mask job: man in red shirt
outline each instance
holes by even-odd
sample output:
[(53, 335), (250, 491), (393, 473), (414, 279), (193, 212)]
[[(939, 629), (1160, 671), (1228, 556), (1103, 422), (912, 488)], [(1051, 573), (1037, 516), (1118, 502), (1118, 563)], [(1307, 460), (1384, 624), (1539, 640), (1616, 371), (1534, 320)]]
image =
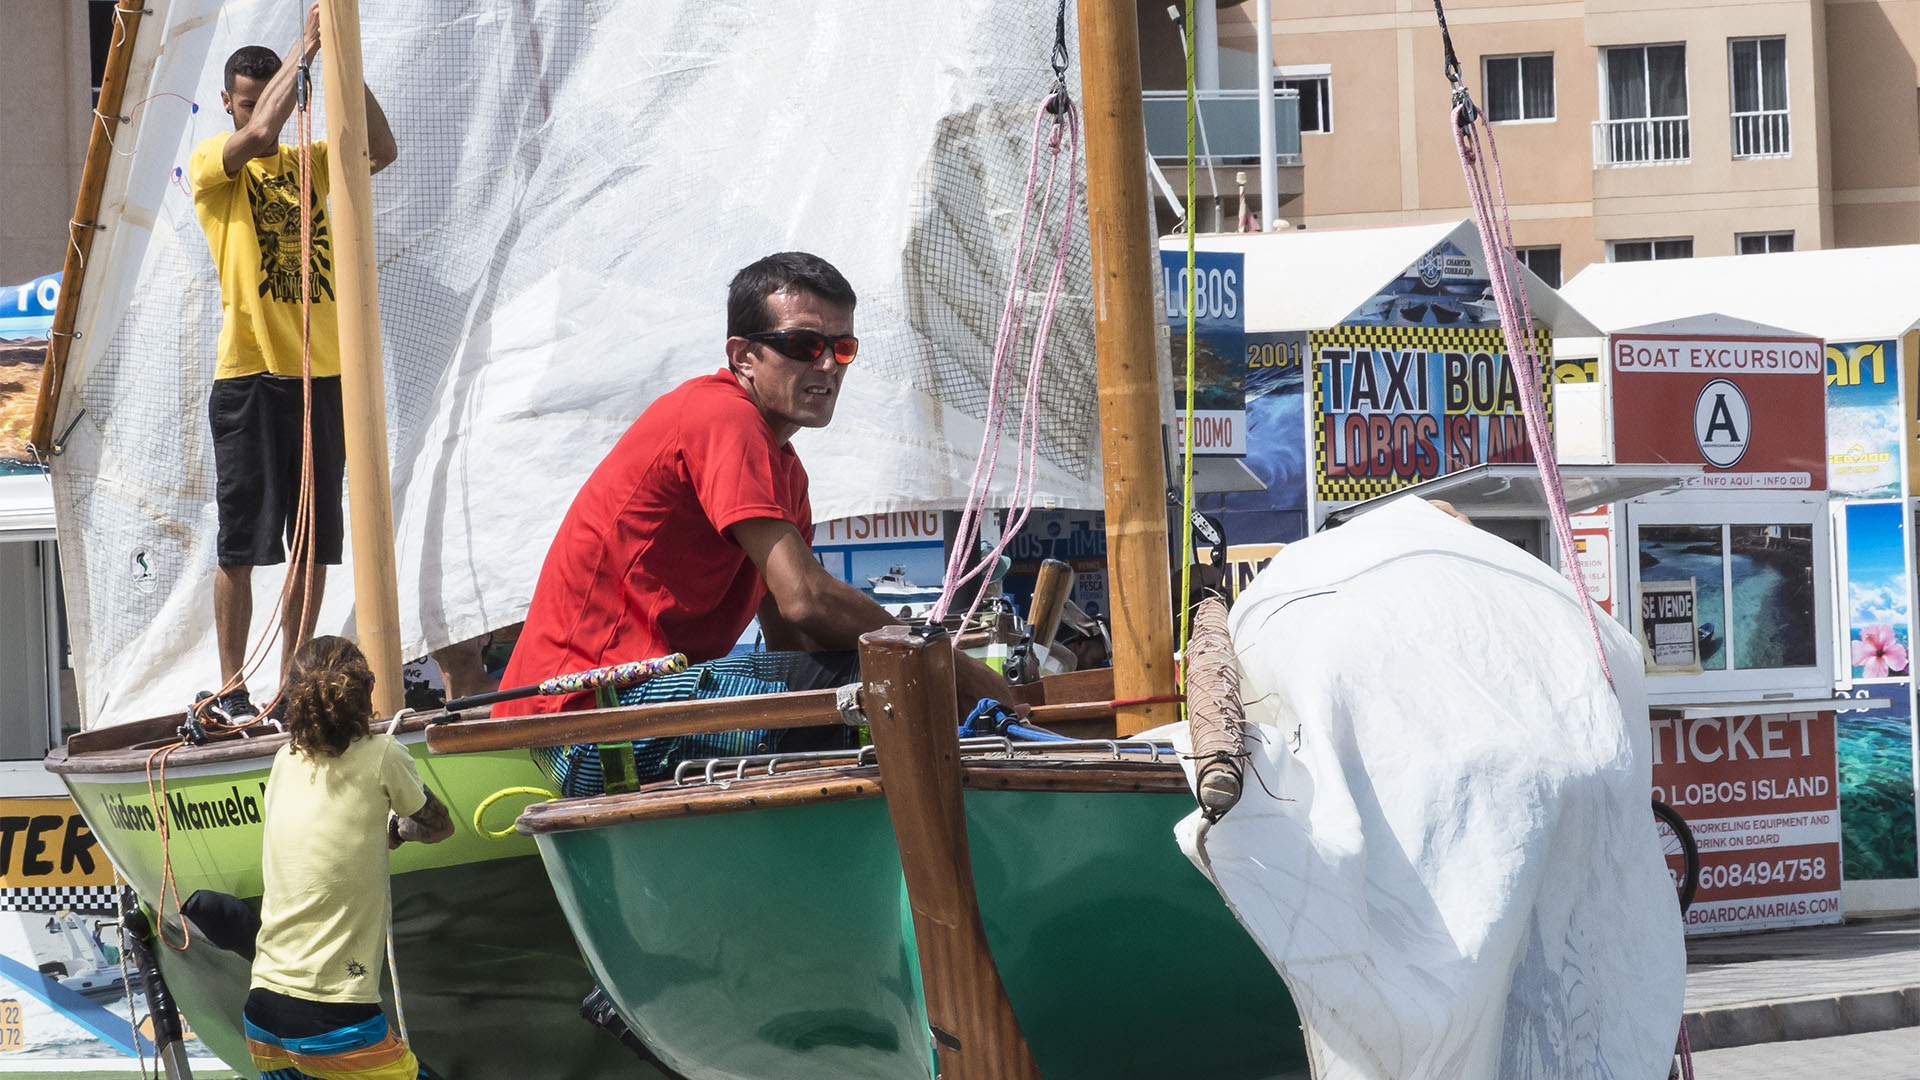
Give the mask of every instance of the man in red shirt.
[[(501, 683), (515, 687), (569, 672), (683, 651), (696, 664), (724, 656), (757, 613), (769, 649), (813, 652), (854, 649), (861, 633), (898, 621), (862, 592), (830, 575), (814, 557), (807, 474), (789, 440), (801, 427), (826, 427), (859, 341), (852, 335), (855, 293), (836, 268), (811, 253), (787, 252), (768, 256), (739, 271), (729, 289), (725, 370), (687, 381), (654, 402), (628, 430), (583, 486), (563, 520), (543, 566), (528, 615)], [(1006, 682), (984, 663), (955, 655), (961, 702), (1010, 698)], [(591, 693), (564, 697), (532, 697), (496, 705), (495, 716), (592, 708)]]

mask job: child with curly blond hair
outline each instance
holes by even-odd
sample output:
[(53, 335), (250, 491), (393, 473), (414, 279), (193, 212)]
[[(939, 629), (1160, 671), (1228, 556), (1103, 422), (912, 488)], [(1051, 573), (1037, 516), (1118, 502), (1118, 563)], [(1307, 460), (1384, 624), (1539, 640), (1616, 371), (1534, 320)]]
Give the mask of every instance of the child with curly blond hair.
[(265, 794), (262, 921), (244, 1015), (250, 1052), (260, 1073), (284, 1080), (315, 1076), (341, 1080), (414, 1080), (430, 1076), (381, 1011), (379, 978), (384, 952), (389, 874), (387, 851), (408, 839), (433, 844), (453, 834), (449, 812), (421, 782), (408, 751), (389, 734), (371, 734), (373, 675), (362, 652), (345, 638), (323, 635), (296, 651), (286, 683), (286, 726), (291, 738), (275, 755)]

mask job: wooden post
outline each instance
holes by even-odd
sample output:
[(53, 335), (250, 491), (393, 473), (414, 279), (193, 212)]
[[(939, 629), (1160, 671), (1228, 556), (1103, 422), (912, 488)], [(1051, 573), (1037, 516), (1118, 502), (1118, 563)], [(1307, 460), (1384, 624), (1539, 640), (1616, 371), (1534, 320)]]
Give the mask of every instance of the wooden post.
[(341, 377), (355, 588), (356, 637), (375, 674), (374, 707), (382, 715), (397, 712), (404, 704), (382, 360), (371, 199), (370, 164), (357, 0), (320, 0), (330, 183), (329, 215), (335, 239), (336, 290), (342, 373)]
[(1029, 607), (1028, 621), (1032, 631), (1032, 642), (1038, 653), (1044, 654), (1052, 644), (1062, 619), (1064, 607), (1072, 582), (1072, 567), (1062, 560), (1049, 558), (1043, 560), (1039, 569)]
[(69, 226), (70, 243), (64, 259), (60, 293), (49, 334), (47, 359), (44, 364), (28, 441), (44, 458), (52, 453), (52, 427), (62, 385), (89, 254), (97, 231), (97, 220), (112, 155), (112, 139), (119, 124), (128, 70), (144, 9), (140, 0), (124, 0), (114, 7), (117, 26), (111, 38), (74, 213)]
[(1038, 1080), (1040, 1075), (988, 948), (971, 870), (962, 800), (952, 648), (947, 633), (939, 628), (890, 626), (863, 635), (859, 648), (864, 685), (861, 700), (878, 755), (881, 777), (908, 890), (929, 1021), (938, 1056), (940, 1080)]
[[(1088, 203), (1102, 443), (1116, 699), (1166, 697), (1176, 693), (1169, 556), (1164, 488), (1165, 474), (1152, 283), (1159, 266), (1151, 247), (1138, 41), (1134, 0), (1078, 0), (1080, 63), (1087, 149)], [(1126, 736), (1179, 719), (1176, 704), (1123, 706), (1116, 718), (1118, 733)]]

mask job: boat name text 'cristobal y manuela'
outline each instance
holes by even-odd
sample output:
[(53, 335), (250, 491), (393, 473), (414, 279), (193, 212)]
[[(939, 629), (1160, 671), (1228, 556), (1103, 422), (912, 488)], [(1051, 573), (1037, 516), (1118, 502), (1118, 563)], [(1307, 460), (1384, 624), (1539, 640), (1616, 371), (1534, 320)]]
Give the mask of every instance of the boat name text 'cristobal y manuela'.
[[(255, 796), (242, 794), (237, 786), (230, 785), (227, 793), (212, 798), (190, 799), (185, 792), (169, 792), (166, 797), (171, 827), (178, 829), (202, 830), (263, 823), (259, 800)], [(107, 794), (104, 801), (104, 810), (109, 823), (125, 831), (154, 831), (156, 826), (152, 805), (145, 800), (129, 800), (121, 794)], [(266, 788), (263, 782), (260, 786), (262, 797)]]

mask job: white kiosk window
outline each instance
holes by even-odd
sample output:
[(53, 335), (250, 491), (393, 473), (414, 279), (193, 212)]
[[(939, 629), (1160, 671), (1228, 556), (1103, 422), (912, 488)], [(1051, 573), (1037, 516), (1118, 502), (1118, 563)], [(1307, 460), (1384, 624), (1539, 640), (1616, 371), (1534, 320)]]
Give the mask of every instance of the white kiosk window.
[(1699, 499), (1678, 495), (1645, 504), (1628, 504), (1628, 573), (1636, 603), (1627, 610), (1630, 621), (1639, 619), (1642, 595), (1670, 594), (1676, 583), (1693, 583), (1694, 613), (1698, 671), (1675, 673), (1672, 667), (1649, 667), (1649, 692), (1663, 699), (1725, 700), (1729, 694), (1750, 695), (1756, 700), (1777, 696), (1829, 693), (1828, 579), (1819, 569), (1828, 565), (1829, 532), (1821, 504), (1790, 496)]

